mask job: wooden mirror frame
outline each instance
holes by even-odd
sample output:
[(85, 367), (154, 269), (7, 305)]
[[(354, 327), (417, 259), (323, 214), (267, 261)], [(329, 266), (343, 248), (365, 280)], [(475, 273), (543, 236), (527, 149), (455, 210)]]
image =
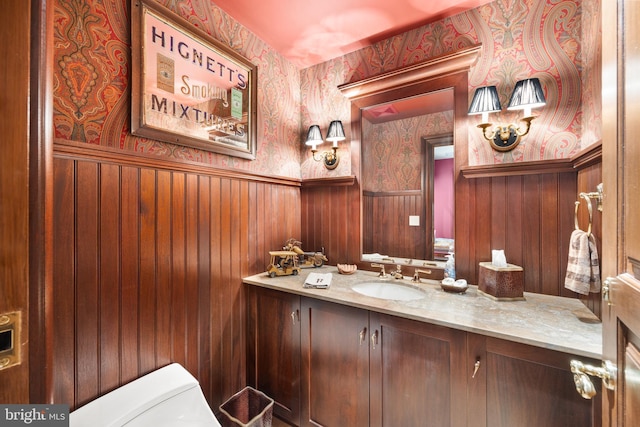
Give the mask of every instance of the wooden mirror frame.
[[(352, 172), (360, 186), (359, 195), (359, 215), (357, 225), (359, 245), (358, 266), (364, 269), (370, 268), (370, 262), (362, 261), (363, 247), (363, 200), (361, 180), (362, 175), (361, 166), (361, 110), (369, 107), (444, 89), (454, 88), (454, 124), (453, 137), (454, 143), (455, 207), (464, 202), (465, 193), (461, 167), (468, 164), (468, 135), (467, 114), (469, 98), (468, 77), (470, 68), (479, 58), (482, 45), (474, 45), (455, 52), (439, 56), (416, 64), (351, 83), (343, 84), (338, 87), (351, 102), (351, 158)], [(454, 222), (455, 241), (460, 235), (457, 219), (459, 215), (456, 211)]]

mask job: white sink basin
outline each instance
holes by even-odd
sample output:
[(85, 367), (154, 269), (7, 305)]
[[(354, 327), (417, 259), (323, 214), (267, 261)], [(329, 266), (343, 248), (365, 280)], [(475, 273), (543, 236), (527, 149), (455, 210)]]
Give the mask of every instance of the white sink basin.
[(357, 284), (352, 286), (353, 290), (363, 295), (381, 299), (405, 301), (415, 300), (424, 298), (426, 296), (425, 292), (420, 289), (398, 283), (386, 281), (375, 281), (373, 282), (366, 282)]

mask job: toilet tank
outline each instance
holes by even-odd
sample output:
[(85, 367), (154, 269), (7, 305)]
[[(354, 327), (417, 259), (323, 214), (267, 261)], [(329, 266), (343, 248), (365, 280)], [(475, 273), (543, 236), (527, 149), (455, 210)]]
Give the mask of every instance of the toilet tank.
[(70, 427), (117, 427), (125, 425), (129, 427), (165, 427), (181, 425), (196, 427), (221, 427), (205, 399), (198, 382), (190, 373), (179, 364), (175, 363), (159, 369), (127, 384), (77, 409), (70, 414)]

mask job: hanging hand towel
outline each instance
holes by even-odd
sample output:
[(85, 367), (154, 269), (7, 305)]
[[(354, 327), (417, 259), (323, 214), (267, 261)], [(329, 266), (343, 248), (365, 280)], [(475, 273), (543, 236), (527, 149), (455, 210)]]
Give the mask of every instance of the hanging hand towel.
[(598, 255), (594, 236), (581, 230), (574, 230), (571, 236), (567, 270), (564, 287), (580, 294), (587, 295), (590, 293), (596, 293), (600, 291), (600, 277)]

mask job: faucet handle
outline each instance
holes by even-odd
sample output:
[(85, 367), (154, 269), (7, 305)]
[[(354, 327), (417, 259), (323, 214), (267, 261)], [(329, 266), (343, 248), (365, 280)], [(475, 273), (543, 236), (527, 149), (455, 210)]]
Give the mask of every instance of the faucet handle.
[(372, 263), (371, 266), (375, 268), (380, 268), (381, 270), (379, 274), (379, 277), (386, 277), (385, 265), (384, 264)]
[(399, 264), (396, 265), (396, 270), (394, 271), (393, 276), (397, 279), (402, 279), (403, 277), (402, 270), (402, 266)]
[(418, 276), (422, 273), (423, 274), (431, 274), (432, 272), (431, 270), (427, 270), (417, 269), (417, 267), (414, 271), (414, 275), (412, 279), (413, 282), (420, 282), (420, 277)]

